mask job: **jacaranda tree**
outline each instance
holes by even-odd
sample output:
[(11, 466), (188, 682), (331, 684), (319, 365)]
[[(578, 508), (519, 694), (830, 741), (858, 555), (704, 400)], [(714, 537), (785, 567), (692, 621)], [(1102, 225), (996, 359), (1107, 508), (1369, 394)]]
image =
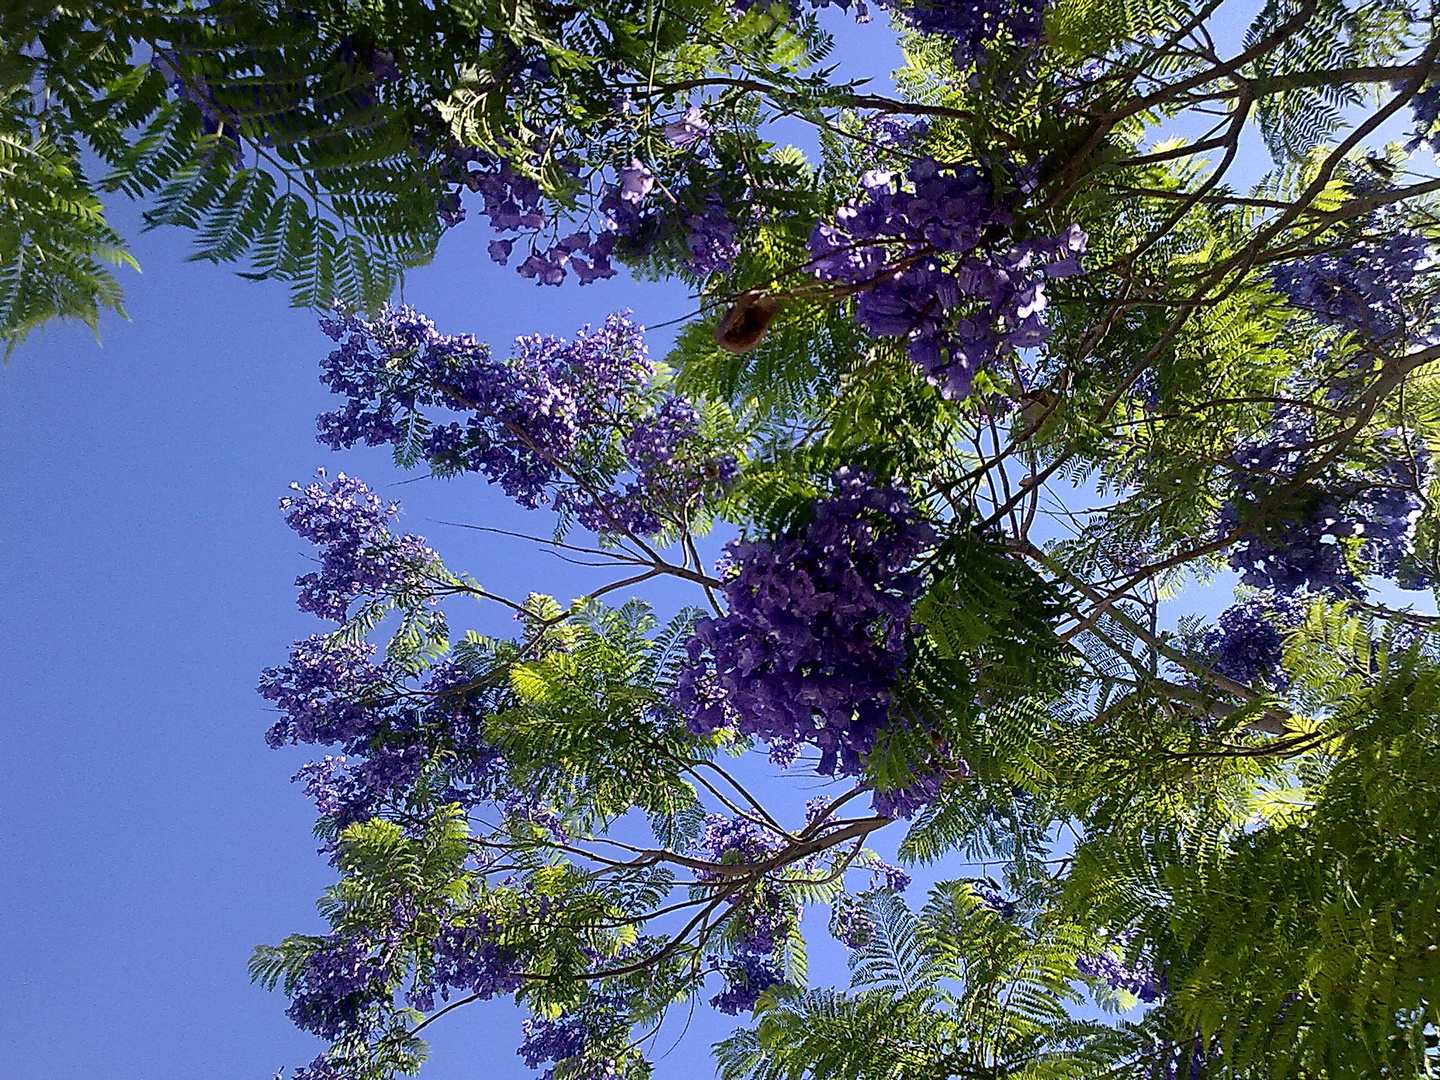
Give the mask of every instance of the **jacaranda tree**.
[[(6, 31), (9, 76), (4, 299), (7, 335), (114, 298), (92, 261), (120, 249), (91, 202), (94, 185), (154, 196), (153, 220), (195, 228), (203, 255), (295, 282), (301, 303), (338, 299), (322, 374), (339, 401), (319, 422), (328, 446), (391, 445), (400, 464), (445, 478), (475, 473), (546, 518), (544, 545), (614, 570), (588, 597), (504, 596), (393, 526), (397, 509), (343, 473), (298, 488), (282, 504), (290, 524), (319, 548), (299, 603), (330, 625), (262, 677), (279, 715), (268, 741), (328, 748), (302, 775), (339, 877), (321, 903), (332, 930), (258, 950), (253, 974), (290, 995), (292, 1019), (330, 1044), (297, 1078), (379, 1080), (420, 1068), (426, 1025), (478, 999), (512, 995), (532, 1012), (519, 1053), (554, 1080), (645, 1077), (647, 1035), (676, 1004), (697, 1000), (754, 1020), (716, 1049), (726, 1078), (1419, 1078), (1440, 1070), (1440, 663), (1433, 619), (1404, 604), (1438, 579), (1433, 459), (1440, 437), (1440, 324), (1435, 303), (1440, 82), (1435, 12), (1395, 1), (1275, 0), (1248, 12), (1147, 0), (906, 0), (883, 4), (908, 59), (893, 99), (828, 78), (825, 36), (805, 0), (343, 4), (297, 11), (261, 4), (22, 9), (28, 39)], [(380, 299), (469, 210), (489, 220), (491, 256), (544, 286), (589, 285), (624, 268), (692, 286), (698, 311), (661, 364), (628, 314), (570, 336), (521, 337), (506, 356)], [(848, 990), (807, 987), (801, 914), (820, 907), (854, 961)], [(891, 829), (903, 861), (991, 865), (906, 904), (906, 875), (866, 846)], [(1164, 618), (1161, 604), (1228, 567), (1243, 584), (1216, 624)], [(474, 600), (511, 609), (520, 631), (509, 641), (451, 632)], [(694, 607), (663, 626), (636, 596), (661, 578), (692, 591)], [(746, 779), (753, 754), (821, 794), (809, 802)], [(811, 125), (820, 160), (771, 141), (780, 118)], [(739, 532), (715, 568), (697, 542), (718, 521)], [(80, 165), (82, 143), (116, 171), (90, 186)], [(1087, 1000), (1129, 1011), (1108, 1024), (1082, 1018)]]

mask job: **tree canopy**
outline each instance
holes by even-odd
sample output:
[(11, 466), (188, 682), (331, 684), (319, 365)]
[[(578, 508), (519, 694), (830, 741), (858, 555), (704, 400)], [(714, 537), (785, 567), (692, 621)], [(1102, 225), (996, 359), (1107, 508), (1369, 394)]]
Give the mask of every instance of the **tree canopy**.
[[(262, 676), (279, 716), (267, 739), (334, 748), (302, 773), (339, 879), (321, 901), (331, 931), (258, 949), (252, 969), (328, 1047), (297, 1078), (379, 1080), (421, 1068), (426, 1025), (473, 1000), (512, 995), (531, 1011), (520, 1054), (554, 1080), (648, 1076), (646, 1037), (674, 1005), (696, 999), (749, 1022), (715, 1049), (726, 1080), (1431, 1076), (1440, 1065), (1435, 987), (1440, 971), (1440, 665), (1434, 616), (1413, 610), (1438, 581), (1434, 457), (1440, 437), (1436, 271), (1440, 89), (1435, 12), (1395, 1), (1275, 0), (1247, 10), (1149, 0), (902, 0), (878, 5), (905, 49), (894, 97), (835, 80), (813, 6), (785, 0), (267, 4), (12, 5), (0, 17), (5, 92), (0, 140), (0, 334), (12, 345), (43, 320), (120, 306), (110, 264), (127, 258), (99, 203), (107, 190), (149, 199), (149, 221), (193, 229), (199, 256), (290, 283), (296, 303), (328, 308), (322, 377), (342, 401), (318, 426), (330, 447), (391, 445), (401, 465), (442, 478), (477, 474), (554, 525), (534, 542), (614, 571), (587, 597), (505, 596), (394, 526), (395, 507), (343, 472), (293, 490), (286, 520), (319, 549), (299, 604), (331, 625)], [(491, 257), (544, 286), (589, 286), (624, 269), (689, 285), (697, 307), (661, 363), (628, 313), (565, 337), (520, 337), (505, 355), (386, 299), (468, 213), (488, 219)], [(800, 914), (820, 907), (853, 959), (849, 988), (809, 987)], [(1237, 574), (1236, 601), (1213, 623), (1172, 614), (1191, 586)], [(866, 844), (887, 829), (903, 862), (936, 866), (944, 880), (921, 899)], [(475, 600), (514, 612), (513, 639), (451, 631)], [(661, 579), (688, 588), (694, 606), (665, 622), (642, 598)], [(749, 782), (755, 758), (778, 767), (816, 799)], [(819, 155), (776, 142), (777, 122), (807, 124)], [(717, 523), (738, 533), (715, 568), (700, 541)], [(979, 860), (985, 877), (946, 876), (946, 864)], [(1086, 1001), (1122, 1014), (1087, 1020)]]

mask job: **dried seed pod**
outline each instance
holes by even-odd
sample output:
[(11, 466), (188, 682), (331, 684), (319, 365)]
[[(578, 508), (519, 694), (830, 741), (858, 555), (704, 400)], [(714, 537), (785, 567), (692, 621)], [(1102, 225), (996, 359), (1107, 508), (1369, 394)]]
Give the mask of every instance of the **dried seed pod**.
[(757, 346), (768, 329), (780, 308), (778, 300), (761, 290), (755, 289), (741, 294), (720, 322), (716, 331), (716, 341), (722, 349), (737, 354), (747, 352)]

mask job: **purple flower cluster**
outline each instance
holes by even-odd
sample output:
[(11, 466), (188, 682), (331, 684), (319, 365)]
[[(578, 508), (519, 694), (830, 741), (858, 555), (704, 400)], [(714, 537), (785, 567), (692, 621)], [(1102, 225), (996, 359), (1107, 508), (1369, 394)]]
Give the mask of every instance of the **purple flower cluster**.
[[(703, 278), (715, 273), (728, 273), (739, 251), (737, 224), (723, 198), (712, 190), (675, 184), (658, 206), (645, 207), (646, 200), (657, 179), (638, 159), (620, 171), (618, 185), (607, 185), (598, 204), (604, 228), (635, 250), (646, 251), (658, 246), (666, 236), (681, 238), (683, 254), (679, 258), (695, 276)], [(708, 136), (711, 128), (697, 110), (665, 128), (668, 139), (678, 145), (691, 145)], [(675, 141), (692, 135), (688, 142)]]
[(753, 1010), (761, 994), (785, 981), (782, 973), (771, 960), (755, 953), (745, 952), (723, 961), (720, 968), (726, 980), (725, 988), (710, 999), (710, 1004), (719, 1011), (731, 1015)]
[[(611, 260), (619, 242), (641, 250), (652, 248), (662, 235), (674, 233), (683, 238), (685, 264), (698, 277), (727, 272), (739, 250), (735, 223), (718, 195), (674, 183), (658, 206), (646, 205), (658, 179), (639, 158), (616, 170), (614, 180), (603, 184), (593, 205), (597, 228), (576, 230), (545, 245), (534, 239), (560, 222), (547, 210), (540, 186), (506, 161), (479, 171), (467, 169), (457, 175), (458, 182), (483, 196), (484, 211), (497, 232), (517, 234), (493, 240), (487, 248), (494, 262), (507, 265), (521, 236), (531, 236), (530, 253), (517, 265), (517, 273), (542, 285), (560, 285), (572, 271), (582, 285), (616, 275)], [(697, 107), (691, 106), (678, 120), (663, 125), (662, 134), (671, 145), (681, 148), (697, 148), (708, 141), (712, 128)], [(457, 189), (442, 212), (453, 222), (464, 217)], [(485, 160), (480, 151), (472, 151), (473, 160)]]
[(665, 139), (675, 147), (690, 147), (708, 140), (713, 130), (712, 126), (704, 117), (702, 112), (698, 106), (690, 105), (678, 120), (665, 124), (662, 129)]
[(555, 844), (569, 844), (571, 837), (560, 815), (554, 807), (537, 799), (532, 791), (508, 791), (503, 798), (504, 818), (511, 822), (525, 822), (543, 831)]
[[(1416, 122), (1415, 131), (1405, 147), (1408, 152), (1413, 152), (1422, 145), (1427, 145), (1433, 153), (1440, 155), (1440, 133), (1436, 132), (1437, 121), (1440, 121), (1440, 83), (1430, 83), (1413, 96), (1409, 103)], [(1404, 87), (1402, 83), (1395, 86), (1396, 91)]]
[(725, 726), (775, 743), (809, 743), (820, 749), (819, 773), (857, 775), (887, 720), (893, 687), (904, 666), (911, 608), (924, 583), (912, 565), (935, 540), (934, 532), (898, 488), (872, 486), (865, 476), (843, 468), (835, 476), (837, 495), (817, 502), (807, 526), (777, 540), (734, 542), (726, 550), (731, 567), (724, 588), (729, 614), (698, 620), (688, 647), (690, 661), (677, 680), (677, 698), (692, 730), (704, 734)]
[[(950, 38), (954, 42), (953, 53), (956, 64), (962, 68), (984, 63), (987, 56), (999, 43), (1006, 42), (1021, 49), (1039, 45), (1043, 34), (1044, 13), (1048, 0), (910, 0), (875, 0), (881, 10), (896, 10), (904, 22), (918, 31)], [(869, 23), (872, 17), (866, 0), (855, 0), (856, 23)], [(851, 0), (808, 0), (817, 10), (832, 5), (850, 11)], [(755, 5), (756, 0), (733, 0), (732, 7), (744, 11)]]
[(861, 898), (842, 893), (832, 904), (829, 929), (834, 938), (850, 949), (862, 948), (871, 940), (876, 928), (874, 920)]
[[(395, 990), (401, 985), (405, 974), (395, 949), (399, 933), (413, 921), (416, 911), (402, 907), (396, 913), (397, 923), (380, 942), (335, 932), (320, 940), (306, 958), (291, 991), (292, 1003), (286, 1013), (298, 1027), (332, 1041), (372, 1038), (395, 1013)], [(457, 924), (451, 912), (441, 912), (441, 928), (433, 940), (431, 957), (405, 997), (411, 1006), (427, 1012), (435, 1007), (436, 996), (448, 1001), (452, 991), (484, 998), (515, 993), (522, 981), (513, 973), (516, 959), (500, 942), (507, 925), (483, 912), (468, 911)], [(521, 917), (543, 916), (548, 908), (543, 899), (521, 905)]]
[(1361, 537), (1360, 556), (1365, 565), (1381, 576), (1395, 580), (1404, 588), (1421, 589), (1430, 588), (1430, 581), (1421, 573), (1406, 573), (1408, 557), (1413, 552), (1417, 523), (1423, 512), (1422, 494), (1429, 486), (1429, 463), (1427, 454), (1416, 460), (1405, 453), (1403, 447), (1395, 447), (1395, 455), (1383, 459), (1364, 479), (1351, 484), (1351, 513), (1357, 520), (1357, 534)]
[(683, 219), (686, 227), (687, 267), (698, 277), (704, 278), (716, 273), (728, 273), (740, 249), (736, 237), (736, 224), (729, 214), (719, 196), (712, 194), (705, 199), (703, 212), (690, 213)]
[[(592, 992), (578, 1008), (553, 1019), (531, 1019), (524, 1022), (522, 1043), (516, 1051), (530, 1068), (538, 1070), (548, 1062), (567, 1065), (563, 1074), (570, 1080), (615, 1080), (621, 1073), (616, 1059), (596, 1047), (603, 1044), (604, 1029), (615, 1029), (624, 1004), (618, 996)], [(540, 1080), (552, 1080), (555, 1071), (553, 1067), (545, 1070)]]
[(987, 885), (976, 882), (971, 885), (971, 891), (982, 906), (992, 911), (1001, 919), (1005, 921), (1012, 921), (1016, 919), (1019, 908), (1017, 901), (1008, 898), (997, 890)]
[(283, 716), (266, 734), (267, 744), (274, 748), (293, 743), (346, 744), (366, 740), (375, 734), (382, 720), (374, 704), (388, 696), (387, 686), (392, 675), (387, 668), (373, 664), (375, 645), (340, 641), (329, 637), (314, 636), (295, 643), (286, 665), (264, 670), (258, 688), (263, 698), (275, 702)]
[(265, 736), (270, 747), (301, 743), (341, 745), (345, 753), (305, 765), (294, 777), (326, 816), (340, 827), (370, 819), (381, 805), (405, 798), (442, 748), (446, 775), (432, 777), (436, 801), (469, 806), (488, 796), (503, 764), (501, 754), (483, 740), (484, 705), (458, 689), (468, 682), (468, 675), (452, 664), (436, 665), (418, 689), (405, 688), (401, 673), (387, 664), (373, 664), (374, 645), (350, 643), (334, 637), (313, 637), (294, 644), (287, 664), (263, 671), (259, 692), (277, 705), (283, 717)]
[(292, 1003), (286, 1013), (298, 1027), (331, 1041), (346, 1035), (365, 1035), (388, 1010), (392, 1002), (392, 984), (396, 975), (389, 964), (372, 955), (372, 946), (367, 942), (332, 933), (306, 960), (292, 995)]
[[(411, 999), (417, 1007), (425, 1011), (434, 1007), (434, 997), (438, 991), (442, 1000), (448, 1000), (450, 990), (455, 990), (484, 999), (513, 994), (524, 982), (516, 973), (516, 957), (500, 942), (506, 925), (486, 913), (473, 912), (466, 915), (463, 923), (447, 922), (434, 940), (433, 965), (427, 974), (428, 980), (411, 991)], [(544, 915), (549, 906), (544, 897), (520, 910), (521, 917)]]
[(897, 892), (903, 892), (908, 888), (911, 882), (911, 877), (907, 872), (900, 868), (877, 859), (870, 865), (871, 875), (870, 889), (887, 889)]
[(666, 523), (660, 514), (665, 507), (681, 508), (728, 487), (738, 473), (738, 464), (732, 455), (722, 455), (696, 461), (689, 469), (676, 466), (687, 459), (687, 448), (701, 443), (700, 413), (687, 401), (674, 395), (665, 395), (653, 411), (634, 421), (633, 427), (622, 437), (621, 447), (634, 478), (616, 492), (595, 493), (591, 497), (594, 503), (577, 500), (573, 511), (582, 525), (598, 533), (618, 529), (647, 536), (661, 532)]
[[(573, 1011), (553, 1020), (525, 1020), (522, 1029), (523, 1038), (517, 1052), (530, 1068), (538, 1070), (547, 1062), (579, 1064), (590, 1040), (584, 1017)], [(566, 1076), (578, 1080), (607, 1080), (618, 1075), (610, 1061), (587, 1061), (578, 1069), (567, 1069)], [(554, 1074), (554, 1067), (545, 1069), (540, 1080), (551, 1080)]]
[(866, 122), (862, 129), (862, 134), (871, 141), (887, 147), (903, 148), (929, 134), (931, 124), (928, 119), (903, 117), (888, 115), (877, 115)]
[(1018, 48), (1030, 48), (1039, 44), (1043, 35), (1046, 0), (914, 0), (913, 4), (901, 9), (902, 19), (918, 31), (950, 38), (954, 42), (953, 55), (957, 66), (963, 68), (983, 62), (988, 52), (1005, 39)]
[(749, 818), (729, 817), (719, 814), (708, 814), (703, 830), (695, 845), (696, 854), (710, 862), (728, 864), (751, 864), (763, 861), (778, 851), (778, 841)]
[(1281, 668), (1283, 652), (1283, 632), (1297, 625), (1304, 617), (1304, 603), (1296, 597), (1255, 592), (1244, 598), (1221, 613), (1214, 628), (1207, 631), (1200, 639), (1200, 651), (1209, 658), (1212, 671), (1248, 686), (1263, 684), (1278, 688), (1288, 681)]
[(921, 776), (914, 777), (911, 782), (903, 787), (875, 791), (872, 797), (872, 809), (878, 814), (894, 819), (908, 819), (938, 798), (942, 784), (942, 777), (935, 772)]
[(1244, 584), (1286, 595), (1307, 588), (1322, 592), (1364, 591), (1355, 568), (1394, 579), (1413, 550), (1416, 523), (1421, 513), (1427, 461), (1412, 461), (1400, 432), (1382, 433), (1376, 448), (1391, 455), (1363, 467), (1334, 465), (1301, 483), (1295, 481), (1316, 449), (1313, 419), (1307, 414), (1288, 411), (1277, 413), (1264, 440), (1243, 445), (1234, 453), (1234, 496), (1221, 510), (1218, 526), (1221, 535), (1239, 534), (1228, 556)]
[[(780, 950), (799, 917), (799, 909), (772, 880), (765, 878), (754, 886), (729, 898), (729, 902), (736, 912), (733, 923), (736, 954), (748, 953), (771, 958)], [(751, 865), (763, 862), (779, 850), (779, 844), (748, 819), (712, 814), (707, 816), (705, 828), (697, 844), (697, 853), (710, 862), (728, 865)], [(724, 883), (728, 876), (713, 871), (700, 871), (697, 876), (702, 880)]]
[[(522, 1041), (517, 1051), (529, 1068), (538, 1070), (545, 1062), (562, 1062), (580, 1057), (584, 1053), (588, 1040), (588, 1034), (581, 1015), (571, 1011), (554, 1020), (538, 1019), (526, 1020), (522, 1026)], [(551, 1080), (554, 1069), (546, 1069), (541, 1080)]]
[[(291, 1080), (351, 1080), (343, 1065), (338, 1064), (325, 1055), (320, 1055), (303, 1069), (298, 1068), (294, 1070)], [(273, 1080), (283, 1080), (283, 1068), (274, 1074)]]
[[(582, 285), (614, 276), (616, 272), (610, 262), (616, 238), (612, 231), (591, 232), (578, 229), (544, 248), (533, 244), (530, 253), (516, 268), (519, 274), (540, 284), (559, 285), (572, 270)], [(528, 232), (533, 236), (551, 224), (551, 217), (545, 212), (541, 190), (535, 181), (518, 173), (509, 163), (504, 163), (496, 172), (477, 175), (473, 188), (482, 194), (486, 213), (497, 232)], [(512, 255), (516, 237), (496, 239), (488, 245), (488, 253), (495, 262), (505, 266)], [(643, 197), (626, 187), (623, 169), (621, 186), (606, 191), (604, 201), (613, 204)]]
[[(483, 212), (496, 232), (518, 234), (491, 241), (487, 249), (492, 260), (507, 265), (520, 234), (532, 237), (530, 255), (517, 266), (518, 273), (541, 284), (559, 285), (572, 270), (583, 285), (616, 275), (609, 259), (616, 237), (603, 232), (593, 236), (584, 230), (571, 233), (545, 246), (536, 241), (541, 232), (558, 223), (547, 209), (540, 184), (508, 162), (480, 149), (463, 145), (446, 135), (441, 160), (441, 179), (454, 187), (441, 198), (439, 210), (442, 221), (450, 228), (466, 219), (461, 193), (464, 189), (481, 195)], [(563, 161), (560, 166), (574, 177), (580, 169), (573, 161)]]
[[(800, 918), (800, 907), (773, 881), (766, 877), (727, 898), (734, 913), (732, 955), (717, 963), (727, 982), (724, 990), (711, 999), (712, 1006), (731, 1015), (752, 1008), (762, 992), (784, 981), (775, 961)], [(710, 862), (725, 865), (752, 865), (764, 862), (779, 850), (779, 843), (746, 818), (710, 814), (697, 844), (696, 855)], [(699, 871), (697, 878), (724, 886), (729, 877), (716, 871)]]
[(300, 608), (319, 617), (344, 622), (352, 601), (361, 596), (376, 596), (420, 590), (438, 565), (438, 556), (424, 545), (424, 538), (410, 535), (397, 537), (389, 530), (389, 522), (399, 511), (398, 504), (384, 504), (363, 483), (342, 473), (326, 484), (322, 469), (319, 480), (302, 489), (298, 484), (290, 485), (297, 494), (280, 500), (289, 526), (320, 549), (321, 570), (298, 577)]
[(297, 782), (304, 781), (306, 795), (314, 801), (319, 812), (332, 820), (337, 828), (342, 829), (353, 823), (370, 820), (379, 804), (386, 799), (402, 796), (411, 789), (428, 763), (429, 757), (423, 746), (412, 744), (400, 746), (383, 745), (370, 751), (368, 758), (350, 765), (345, 757), (326, 756), (322, 761), (309, 763), (301, 768), (292, 779)]
[(1344, 328), (1373, 341), (1384, 341), (1403, 333), (1412, 341), (1419, 341), (1433, 326), (1433, 318), (1425, 327), (1407, 326), (1406, 300), (1419, 273), (1433, 262), (1430, 243), (1416, 233), (1401, 231), (1382, 242), (1352, 245), (1339, 252), (1316, 254), (1282, 264), (1272, 271), (1273, 281), (1294, 306), (1313, 315), (1319, 322)]
[[(724, 489), (734, 477), (737, 463), (702, 437), (699, 413), (686, 401), (657, 389), (641, 329), (624, 314), (611, 315), (600, 329), (582, 328), (573, 340), (536, 336), (518, 338), (510, 361), (493, 361), (488, 348), (470, 337), (440, 335), (429, 320), (404, 307), (386, 309), (373, 322), (355, 315), (325, 321), (324, 330), (339, 344), (323, 364), (322, 381), (348, 398), (345, 408), (319, 417), (320, 439), (335, 449), (359, 444), (395, 443), (398, 457), (423, 457), (436, 473), (480, 472), (528, 509), (546, 502), (592, 531), (651, 535), (679, 520), (689, 508)], [(466, 421), (435, 424), (422, 410), (429, 408), (468, 412)], [(424, 428), (424, 435), (407, 442), (407, 433)], [(616, 479), (628, 473), (631, 480), (616, 487)]]
[(1131, 967), (1110, 952), (1076, 958), (1076, 969), (1082, 975), (1103, 981), (1115, 990), (1128, 992), (1146, 1003), (1152, 1003), (1160, 998), (1164, 991), (1161, 977), (1147, 965), (1139, 964)]
[(809, 241), (814, 273), (857, 292), (854, 316), (872, 335), (905, 339), (908, 357), (948, 399), (966, 398), (976, 371), (1008, 350), (1040, 346), (1047, 338), (1045, 281), (1081, 273), (1078, 259), (1089, 238), (1074, 224), (1056, 236), (1009, 241), (1014, 215), (998, 201), (992, 182), (973, 166), (944, 167), (930, 158), (913, 163), (905, 177), (879, 169), (865, 174), (860, 182), (867, 195), (840, 208), (835, 225), (817, 224)]

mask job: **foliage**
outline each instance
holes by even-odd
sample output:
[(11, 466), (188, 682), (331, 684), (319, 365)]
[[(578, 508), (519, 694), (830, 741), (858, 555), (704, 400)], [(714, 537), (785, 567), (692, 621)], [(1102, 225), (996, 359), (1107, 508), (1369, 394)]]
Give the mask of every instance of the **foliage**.
[[(1269, 0), (1235, 41), (1230, 11), (1151, 0), (885, 2), (906, 53), (893, 98), (830, 81), (827, 36), (804, 3), (695, 0), (282, 6), (228, 0), (211, 5), (11, 6), (0, 19), (1, 334), (11, 346), (46, 319), (120, 306), (110, 265), (127, 258), (98, 201), (109, 190), (149, 199), (150, 221), (192, 229), (199, 256), (288, 281), (299, 304), (341, 302), (324, 376), (346, 403), (321, 421), (329, 445), (391, 444), (401, 466), (485, 476), (530, 509), (553, 511), (550, 549), (615, 571), (587, 598), (508, 597), (446, 565), (355, 480), (317, 483), (286, 502), (292, 524), (322, 548), (301, 602), (337, 628), (299, 644), (261, 684), (282, 715), (268, 738), (337, 749), (301, 771), (339, 877), (321, 905), (332, 930), (258, 951), (254, 970), (329, 1047), (299, 1076), (385, 1078), (420, 1068), (424, 1027), (468, 1001), (512, 994), (533, 1013), (520, 1054), (557, 1078), (647, 1076), (647, 1036), (690, 998), (756, 1019), (718, 1049), (727, 1078), (1423, 1077), (1436, 1070), (1436, 739), (1440, 689), (1435, 620), (1394, 600), (1438, 582), (1433, 458), (1440, 442), (1436, 282), (1439, 94), (1435, 17), (1392, 1)], [(624, 315), (569, 338), (522, 337), (508, 358), (383, 300), (468, 208), (494, 229), (491, 256), (541, 285), (600, 283), (620, 266), (693, 286), (700, 310), (659, 365)], [(822, 904), (852, 955), (851, 989), (809, 988), (802, 912)], [(896, 895), (909, 878), (865, 845), (908, 817), (894, 851), (943, 875), (918, 913)], [(1243, 582), (1237, 604), (1211, 624), (1168, 607), (1227, 567)], [(520, 624), (512, 641), (450, 635), (460, 598), (502, 604)], [(662, 578), (686, 586), (696, 606), (663, 626), (644, 601), (609, 596)], [(764, 756), (822, 791), (803, 811), (784, 783), (752, 780)], [(699, 540), (715, 521), (741, 533), (717, 569), (705, 565)], [(819, 158), (773, 141), (780, 120), (811, 125)], [(1241, 191), (1238, 173), (1263, 143), (1270, 171)]]

